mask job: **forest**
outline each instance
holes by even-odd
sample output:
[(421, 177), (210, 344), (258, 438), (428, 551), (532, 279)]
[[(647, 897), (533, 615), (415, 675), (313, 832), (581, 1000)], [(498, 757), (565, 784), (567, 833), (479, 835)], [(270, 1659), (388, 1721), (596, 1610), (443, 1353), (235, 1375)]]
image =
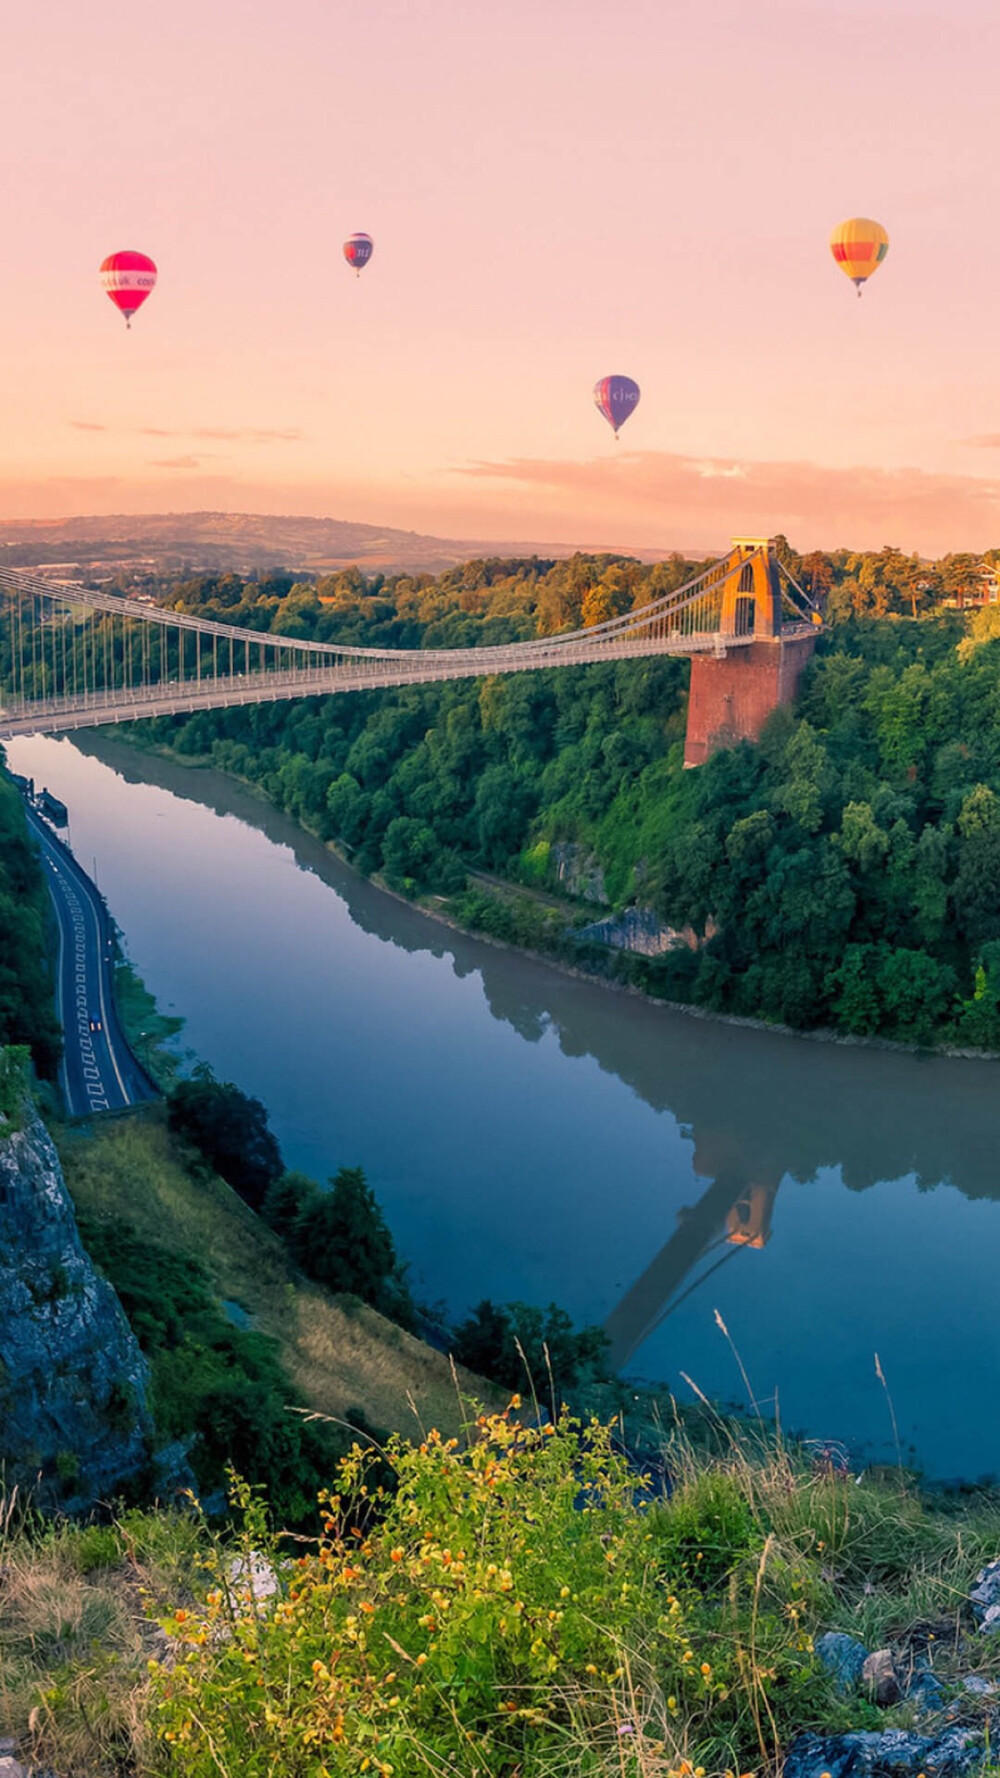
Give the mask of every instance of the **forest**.
[[(410, 894), (436, 897), (462, 923), (626, 975), (656, 994), (721, 1012), (923, 1044), (1000, 1045), (1000, 607), (967, 610), (981, 589), (983, 560), (959, 555), (930, 564), (897, 552), (798, 556), (781, 540), (785, 560), (825, 609), (826, 627), (794, 708), (775, 713), (760, 743), (722, 753), (693, 773), (681, 761), (688, 666), (666, 658), (194, 715), (148, 725), (155, 743), (237, 773), (371, 874)], [(476, 561), (437, 577), (368, 578), (352, 570), (306, 586), (288, 577), (201, 576), (161, 590), (164, 605), (278, 633), (376, 646), (435, 647), (506, 641), (602, 621), (683, 583), (693, 566), (677, 556), (650, 567), (622, 558), (577, 556), (565, 561)], [(646, 906), (687, 939), (657, 958), (599, 957), (576, 934), (601, 911), (594, 897), (611, 909)], [(565, 896), (568, 855), (590, 885), (588, 903)]]

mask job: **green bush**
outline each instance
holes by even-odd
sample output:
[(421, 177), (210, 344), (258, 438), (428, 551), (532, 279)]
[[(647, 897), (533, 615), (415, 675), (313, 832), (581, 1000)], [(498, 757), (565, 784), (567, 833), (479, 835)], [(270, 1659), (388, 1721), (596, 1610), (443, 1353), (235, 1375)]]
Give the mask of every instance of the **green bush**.
[[(530, 1778), (557, 1772), (638, 1774), (654, 1770), (691, 1771), (691, 1759), (731, 1773), (760, 1762), (820, 1696), (794, 1574), (786, 1565), (773, 1603), (760, 1585), (767, 1550), (743, 1560), (750, 1543), (722, 1492), (680, 1508), (636, 1503), (636, 1476), (614, 1450), (609, 1428), (570, 1421), (530, 1428), (518, 1422), (516, 1396), (506, 1415), (479, 1419), (465, 1448), (432, 1432), (419, 1446), (390, 1443), (397, 1488), (391, 1500), (369, 1485), (368, 1460), (357, 1448), (341, 1467), (337, 1493), (327, 1498), (326, 1538), (288, 1571), (282, 1599), (270, 1610), (219, 1585), (205, 1613), (178, 1614), (167, 1627), (185, 1645), (182, 1660), (156, 1678), (160, 1729), (182, 1778), (216, 1778), (219, 1770), (301, 1778), (370, 1772), (404, 1778), (419, 1771)], [(710, 1598), (692, 1584), (679, 1554), (700, 1516), (722, 1537), (727, 1522), (738, 1530), (725, 1589)], [(251, 1501), (247, 1545), (260, 1548), (264, 1526)]]

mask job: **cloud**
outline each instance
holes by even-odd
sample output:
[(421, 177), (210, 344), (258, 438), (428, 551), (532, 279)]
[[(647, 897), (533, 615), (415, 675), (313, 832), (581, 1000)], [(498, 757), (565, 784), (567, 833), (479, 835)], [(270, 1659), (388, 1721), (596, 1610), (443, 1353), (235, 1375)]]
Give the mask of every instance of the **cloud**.
[(956, 549), (981, 549), (1000, 542), (1000, 482), (979, 477), (931, 472), (913, 468), (827, 467), (810, 462), (725, 459), (694, 460), (672, 453), (638, 452), (582, 461), (516, 460), (473, 463), (454, 472), (464, 477), (516, 486), (534, 507), (556, 515), (567, 528), (577, 514), (576, 532), (595, 527), (639, 542), (678, 538), (692, 544), (723, 543), (730, 535), (786, 533), (798, 547), (878, 547), (886, 543), (934, 554)]
[(103, 424), (81, 420), (70, 420), (69, 425), (74, 429), (86, 432), (104, 432), (109, 429)]
[(191, 471), (200, 469), (203, 458), (189, 454), (185, 454), (162, 459), (150, 460), (150, 467), (175, 471)]
[(153, 427), (134, 428), (137, 436), (182, 439), (203, 439), (213, 441), (259, 443), (274, 442), (300, 442), (303, 437), (302, 431), (295, 429), (241, 427), (237, 428), (215, 427), (203, 427), (172, 429)]
[(961, 441), (964, 445), (976, 448), (983, 448), (987, 449), (1000, 448), (1000, 434), (987, 434), (970, 437)]

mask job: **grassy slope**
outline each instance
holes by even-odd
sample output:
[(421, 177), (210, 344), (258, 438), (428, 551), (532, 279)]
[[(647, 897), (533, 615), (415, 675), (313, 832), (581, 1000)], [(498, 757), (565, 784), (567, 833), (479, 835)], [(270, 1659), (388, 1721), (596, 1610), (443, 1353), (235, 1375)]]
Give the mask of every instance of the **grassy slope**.
[[(457, 1430), (461, 1415), (447, 1358), (352, 1299), (336, 1299), (298, 1275), (277, 1238), (219, 1178), (195, 1179), (186, 1168), (158, 1107), (89, 1129), (56, 1131), (68, 1186), (80, 1213), (96, 1221), (119, 1220), (130, 1224), (139, 1236), (199, 1257), (222, 1300), (236, 1301), (251, 1315), (255, 1329), (278, 1340), (284, 1369), (314, 1408), (337, 1418), (360, 1406), (372, 1425), (405, 1433), (416, 1432), (419, 1421), (448, 1433)], [(463, 1391), (489, 1397), (489, 1387), (467, 1373), (459, 1373)]]

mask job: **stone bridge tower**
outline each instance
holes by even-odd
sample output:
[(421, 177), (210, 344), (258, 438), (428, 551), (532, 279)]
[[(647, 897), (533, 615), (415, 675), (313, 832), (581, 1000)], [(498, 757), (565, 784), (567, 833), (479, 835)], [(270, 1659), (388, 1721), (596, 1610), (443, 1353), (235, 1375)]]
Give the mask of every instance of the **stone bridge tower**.
[[(815, 630), (802, 623), (792, 624), (790, 633), (782, 634), (782, 593), (778, 563), (772, 540), (757, 538), (737, 538), (723, 570), (721, 594), (720, 653), (692, 656), (685, 753), (685, 766), (701, 765), (716, 749), (758, 738), (771, 712), (794, 699), (801, 673), (815, 646)], [(726, 650), (726, 638), (739, 639), (739, 645)]]

